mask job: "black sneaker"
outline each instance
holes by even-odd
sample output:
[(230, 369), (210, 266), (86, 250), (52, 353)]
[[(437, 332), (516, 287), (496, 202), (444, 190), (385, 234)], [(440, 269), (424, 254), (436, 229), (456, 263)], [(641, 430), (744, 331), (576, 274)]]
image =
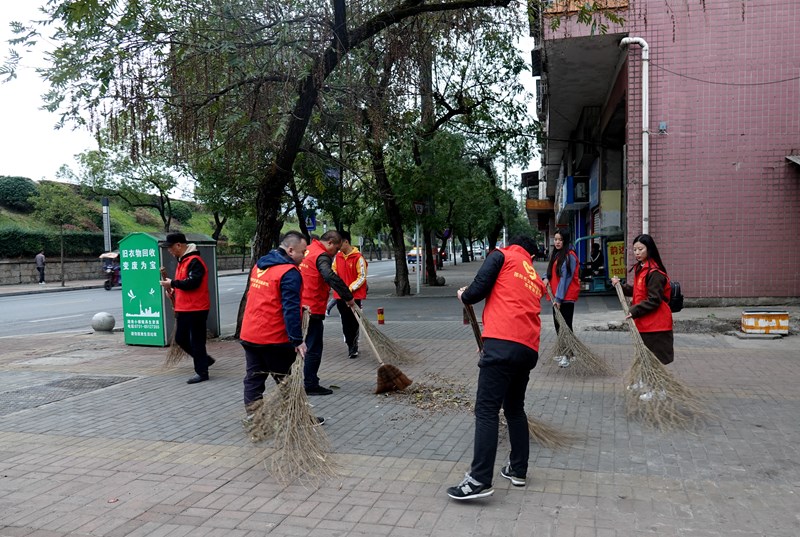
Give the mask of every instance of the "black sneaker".
[(359, 355), (359, 351), (357, 343), (349, 348), (349, 357), (350, 359), (354, 359), (358, 357)]
[(494, 490), (491, 485), (485, 485), (478, 482), (471, 478), (470, 474), (465, 474), (464, 480), (458, 485), (447, 489), (448, 496), (456, 500), (467, 500), (487, 497), (493, 494)]
[(305, 391), (307, 395), (329, 395), (334, 392), (330, 389), (319, 385), (314, 387), (305, 387)]
[(510, 463), (502, 468), (500, 472), (501, 476), (511, 481), (511, 485), (521, 487), (526, 485), (526, 477), (517, 475), (511, 468)]
[(316, 423), (318, 425), (323, 425), (325, 422), (327, 420), (323, 417), (315, 417)]

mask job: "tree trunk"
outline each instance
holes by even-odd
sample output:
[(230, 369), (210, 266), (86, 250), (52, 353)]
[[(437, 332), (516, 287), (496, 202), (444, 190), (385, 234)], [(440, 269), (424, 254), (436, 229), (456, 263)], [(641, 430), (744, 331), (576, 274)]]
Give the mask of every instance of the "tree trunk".
[(395, 285), (395, 295), (400, 296), (407, 296), (411, 294), (406, 261), (404, 237), (401, 212), (385, 170), (383, 150), (381, 145), (370, 139), (367, 145), (372, 161), (373, 172), (389, 223), (390, 231), (395, 259), (395, 267), (396, 273), (394, 281)]

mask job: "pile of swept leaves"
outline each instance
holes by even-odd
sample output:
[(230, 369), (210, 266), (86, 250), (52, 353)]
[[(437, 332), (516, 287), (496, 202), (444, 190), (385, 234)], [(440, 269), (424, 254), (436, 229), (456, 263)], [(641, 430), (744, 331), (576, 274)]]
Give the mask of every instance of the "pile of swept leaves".
[(422, 381), (417, 381), (411, 386), (400, 392), (393, 392), (385, 395), (398, 399), (403, 402), (414, 406), (419, 409), (436, 412), (472, 412), (474, 408), (474, 389), (468, 387), (467, 383), (460, 383), (434, 373), (429, 373), (424, 376)]

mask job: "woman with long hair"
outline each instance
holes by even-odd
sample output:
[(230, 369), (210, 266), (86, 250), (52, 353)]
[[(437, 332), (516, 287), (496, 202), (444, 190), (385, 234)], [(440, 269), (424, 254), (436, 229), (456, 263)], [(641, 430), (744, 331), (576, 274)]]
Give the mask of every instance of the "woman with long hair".
[[(544, 284), (549, 281), (554, 297), (553, 308), (559, 309), (568, 327), (572, 331), (572, 322), (574, 314), (574, 308), (580, 292), (579, 263), (578, 257), (570, 241), (570, 236), (567, 231), (559, 230), (554, 234), (554, 250), (551, 256), (544, 279)], [(570, 356), (556, 356), (560, 367), (568, 367), (570, 363)], [(553, 315), (556, 332), (560, 331), (554, 310)]]
[[(636, 261), (628, 271), (633, 271), (633, 285), (625, 283), (622, 287), (624, 295), (633, 297), (632, 305), (626, 318), (632, 318), (647, 348), (665, 365), (671, 363), (674, 359), (673, 330), (673, 321), (669, 303), (671, 294), (669, 277), (655, 242), (649, 234), (642, 234), (633, 239), (633, 252)], [(630, 389), (645, 391), (639, 398), (648, 401), (654, 395), (647, 387), (635, 384)], [(612, 277), (612, 284), (619, 284), (619, 278)]]

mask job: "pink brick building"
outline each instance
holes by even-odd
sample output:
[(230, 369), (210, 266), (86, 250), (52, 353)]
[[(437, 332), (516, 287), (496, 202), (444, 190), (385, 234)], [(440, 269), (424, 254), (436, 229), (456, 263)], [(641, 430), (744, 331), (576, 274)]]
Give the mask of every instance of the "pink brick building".
[[(590, 27), (575, 23), (576, 1), (552, 1), (534, 20), (532, 31), (538, 42), (533, 61), (541, 64), (540, 120), (544, 123), (545, 136), (538, 185), (529, 183), (529, 216), (551, 237), (557, 227), (568, 228), (576, 237), (599, 236), (578, 243), (582, 259), (586, 259), (588, 242), (603, 242), (606, 254), (624, 244), (624, 258), (607, 258), (606, 265), (632, 264), (630, 241), (646, 227), (656, 241), (671, 277), (681, 282), (685, 295), (712, 303), (730, 300), (800, 298), (800, 31), (800, 2), (783, 0), (607, 0), (600, 2), (626, 19), (623, 25), (608, 24), (606, 35), (592, 34)], [(646, 221), (643, 215), (642, 47), (637, 44), (619, 47), (623, 37), (642, 38), (649, 47), (649, 119), (648, 123), (649, 209)], [(600, 283), (586, 282), (585, 289), (604, 287)], [(552, 30), (554, 16), (561, 24)]]

